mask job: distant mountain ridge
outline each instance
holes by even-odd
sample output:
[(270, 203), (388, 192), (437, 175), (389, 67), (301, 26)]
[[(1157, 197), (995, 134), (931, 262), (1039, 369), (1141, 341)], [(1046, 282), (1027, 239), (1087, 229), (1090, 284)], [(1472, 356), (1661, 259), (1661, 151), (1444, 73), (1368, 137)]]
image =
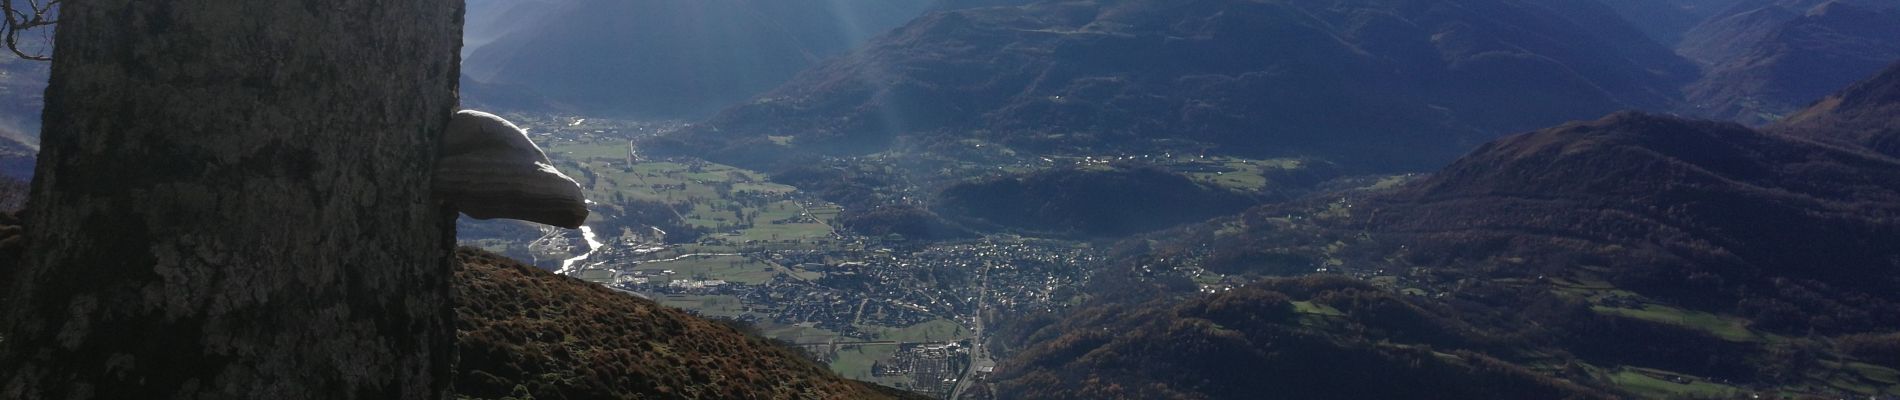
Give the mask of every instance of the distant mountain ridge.
[[(488, 14), (484, 31), (508, 30), (466, 56), (463, 72), (478, 82), (524, 88), (576, 111), (593, 115), (659, 118), (695, 118), (750, 97), (780, 83), (806, 67), (851, 48), (861, 40), (912, 18), (929, 5), (930, 0), (564, 0), (517, 5), (514, 11)], [(478, 91), (466, 94), (475, 97), (504, 97), (510, 94)], [(484, 98), (491, 103), (506, 99)]]
[(1856, 0), (1761, 0), (1742, 3), (1687, 32), (1678, 52), (1707, 66), (1702, 79), (1684, 89), (1689, 114), (1756, 125), (1769, 124), (1900, 59), (1900, 3)]
[(464, 46), (460, 55), (465, 59), (478, 49), (491, 43), (497, 39), (508, 36), (524, 29), (530, 29), (542, 23), (562, 0), (467, 0), (464, 33)]
[[(776, 147), (765, 135), (793, 136), (792, 149), (834, 154), (881, 150), (896, 137), (972, 136), (1029, 149), (1149, 148), (1145, 141), (1166, 138), (1208, 143), (1231, 153), (1318, 155), (1381, 168), (1433, 166), (1495, 135), (1630, 108), (1668, 108), (1678, 85), (1693, 78), (1694, 67), (1652, 42), (1613, 43), (1601, 35), (1635, 31), (1627, 27), (1584, 27), (1548, 7), (1514, 1), (1486, 0), (1426, 1), (1140, 0), (1132, 1), (1041, 1), (1024, 6), (969, 9), (930, 14), (875, 40), (852, 54), (815, 68), (753, 102), (734, 107), (678, 138), (688, 151), (720, 157), (721, 152)], [(1598, 24), (1623, 24), (1613, 17)]]

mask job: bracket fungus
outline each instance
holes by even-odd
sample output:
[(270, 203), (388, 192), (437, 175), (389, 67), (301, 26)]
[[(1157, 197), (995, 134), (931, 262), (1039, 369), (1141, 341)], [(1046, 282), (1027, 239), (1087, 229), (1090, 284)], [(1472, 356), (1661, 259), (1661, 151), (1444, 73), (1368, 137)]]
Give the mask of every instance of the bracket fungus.
[(479, 111), (464, 110), (456, 113), (448, 124), (434, 175), (434, 193), (453, 209), (476, 219), (516, 219), (572, 229), (580, 227), (589, 215), (582, 190), (576, 181), (558, 171), (551, 163), (544, 152), (529, 139), (525, 131), (499, 116)]

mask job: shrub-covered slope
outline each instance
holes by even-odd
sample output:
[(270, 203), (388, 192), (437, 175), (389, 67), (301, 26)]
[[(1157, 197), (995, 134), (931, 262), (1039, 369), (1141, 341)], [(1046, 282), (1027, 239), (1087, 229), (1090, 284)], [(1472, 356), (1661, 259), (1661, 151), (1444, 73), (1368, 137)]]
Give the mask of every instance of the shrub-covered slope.
[(457, 252), (457, 312), (460, 359), (454, 378), (458, 395), (476, 398), (500, 398), (528, 394), (538, 399), (671, 398), (736, 399), (894, 398), (887, 390), (846, 379), (788, 349), (730, 327), (598, 285), (563, 277), (499, 256), (465, 248)]

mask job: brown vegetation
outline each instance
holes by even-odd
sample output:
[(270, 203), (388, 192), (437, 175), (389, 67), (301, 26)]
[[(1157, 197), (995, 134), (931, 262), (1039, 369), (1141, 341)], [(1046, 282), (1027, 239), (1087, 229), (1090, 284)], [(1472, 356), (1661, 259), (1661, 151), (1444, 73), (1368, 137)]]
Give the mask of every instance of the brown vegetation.
[(1750, 130), (1740, 126), (1627, 113), (1500, 140), (1487, 145), (1428, 180), (1389, 195), (1369, 198), (1341, 228), (1374, 232), (1386, 240), (1404, 243), (1407, 260), (1424, 266), (1489, 265), (1518, 276), (1558, 273), (1584, 266), (1601, 266), (1617, 286), (1692, 306), (1762, 317), (1765, 328), (1787, 332), (1855, 332), (1900, 327), (1900, 262), (1891, 243), (1900, 242), (1900, 225), (1892, 218), (1900, 209), (1900, 161), (1854, 150)]
[[(1408, 398), (1413, 399), (1524, 398), (1553, 399), (1608, 399), (1604, 393), (1479, 353), (1431, 343), (1483, 342), (1459, 321), (1360, 282), (1332, 277), (1268, 281), (1182, 302), (1165, 298), (1137, 306), (1107, 305), (1078, 309), (1067, 319), (1027, 333), (1038, 340), (999, 369), (999, 394), (1005, 398), (1094, 399), (1200, 399), (1251, 398), (1334, 399)], [(1333, 317), (1296, 311), (1294, 299), (1338, 311)]]
[(1867, 361), (1893, 368), (1900, 368), (1900, 333), (1890, 333), (1888, 334), (1867, 334), (1853, 335), (1842, 338), (1839, 342), (1840, 349), (1845, 353)]
[(891, 394), (867, 384), (842, 379), (824, 367), (761, 338), (745, 334), (729, 326), (600, 286), (556, 275), (501, 257), (467, 248), (457, 252), (457, 312), (460, 361), (455, 372), (455, 390), (462, 396), (477, 398), (532, 397), (538, 399), (669, 398), (744, 399), (891, 398)]

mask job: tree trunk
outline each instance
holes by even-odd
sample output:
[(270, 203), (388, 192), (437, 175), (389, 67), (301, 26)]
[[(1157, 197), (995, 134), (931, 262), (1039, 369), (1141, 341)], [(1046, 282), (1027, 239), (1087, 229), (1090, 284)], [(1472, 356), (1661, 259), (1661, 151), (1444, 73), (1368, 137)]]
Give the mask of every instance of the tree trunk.
[(452, 215), (445, 215), (429, 191), (437, 144), (455, 104), (463, 2), (454, 0), (89, 0), (66, 2), (57, 31), (55, 61), (44, 114), (43, 146), (27, 214), (31, 246), (13, 291), (0, 358), (0, 399), (226, 398), (291, 399), (444, 398), (455, 348), (451, 292)]

